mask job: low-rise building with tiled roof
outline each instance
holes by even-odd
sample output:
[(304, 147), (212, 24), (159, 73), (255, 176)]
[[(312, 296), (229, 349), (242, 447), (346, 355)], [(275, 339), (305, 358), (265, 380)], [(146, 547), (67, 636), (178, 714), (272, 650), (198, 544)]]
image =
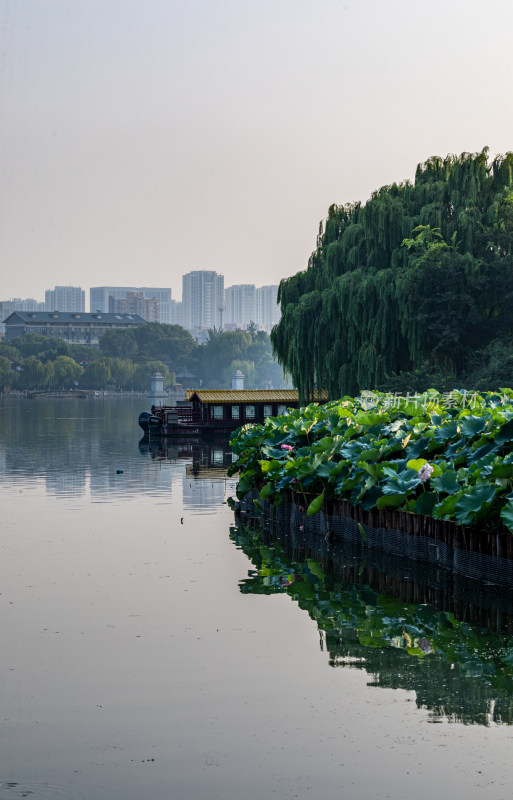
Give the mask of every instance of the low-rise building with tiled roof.
[(128, 329), (141, 324), (145, 324), (145, 320), (137, 314), (110, 313), (98, 312), (94, 313), (76, 312), (25, 312), (15, 311), (4, 320), (6, 341), (16, 338), (25, 338), (26, 334), (33, 333), (48, 337), (54, 337), (65, 340), (68, 344), (76, 344), (98, 346), (100, 340), (107, 331), (115, 329), (119, 330)]

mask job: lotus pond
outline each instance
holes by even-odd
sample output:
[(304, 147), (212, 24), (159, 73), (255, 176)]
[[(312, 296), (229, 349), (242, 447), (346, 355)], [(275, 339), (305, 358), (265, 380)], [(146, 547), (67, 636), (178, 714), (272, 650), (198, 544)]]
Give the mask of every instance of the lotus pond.
[(233, 435), (230, 444), (237, 457), (230, 474), (239, 473), (237, 496), (241, 499), (252, 489), (259, 488), (261, 498), (279, 504), (287, 497), (302, 496), (309, 515), (317, 514), (336, 498), (348, 501), (366, 510), (391, 508), (492, 531), (513, 531), (513, 390), (505, 389), (498, 393), (451, 392), (449, 397), (432, 390), (419, 397), (401, 397), (367, 391), (357, 398), (346, 397), (323, 405), (313, 404), (267, 420), (261, 425), (244, 426)]

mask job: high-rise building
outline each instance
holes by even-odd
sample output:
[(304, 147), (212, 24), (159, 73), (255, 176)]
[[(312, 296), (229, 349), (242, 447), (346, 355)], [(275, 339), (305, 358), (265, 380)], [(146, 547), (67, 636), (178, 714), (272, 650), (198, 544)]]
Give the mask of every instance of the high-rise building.
[(101, 287), (90, 287), (90, 311), (93, 313), (98, 310), (104, 312), (109, 312), (109, 298), (111, 297), (117, 300), (126, 298), (127, 293), (134, 292), (141, 293), (145, 299), (151, 300), (156, 299), (160, 305), (160, 323), (171, 323), (170, 305), (171, 303), (171, 288), (136, 287), (102, 286)]
[(256, 304), (256, 290), (255, 285), (249, 284), (228, 286), (225, 291), (225, 303), (224, 324), (233, 327), (240, 327), (244, 328), (251, 322), (257, 323)]
[(3, 323), (6, 318), (16, 310), (14, 300), (6, 300), (4, 301), (0, 301), (0, 333), (3, 337), (5, 335), (6, 331), (5, 327)]
[(222, 327), (222, 320), (224, 308), (224, 275), (218, 275), (215, 271), (197, 270), (183, 276), (182, 310), (183, 320), (183, 327), (191, 331), (198, 331), (202, 329), (217, 328)]
[(279, 322), (281, 315), (281, 310), (277, 301), (278, 285), (269, 285), (260, 287), (256, 289), (256, 322), (263, 327), (269, 333), (274, 325)]
[(170, 324), (183, 326), (183, 313), (182, 309), (183, 305), (182, 302), (171, 300), (169, 304), (169, 320)]
[(80, 313), (85, 311), (85, 293), (80, 287), (66, 286), (55, 286), (54, 290), (47, 290), (45, 293), (45, 311), (58, 311), (71, 313), (76, 312)]
[(32, 298), (13, 298), (13, 303), (14, 301), (16, 311), (30, 311), (41, 312), (45, 310), (45, 303), (36, 300)]
[(125, 298), (119, 298), (109, 297), (109, 312), (125, 314), (134, 314), (138, 315), (148, 322), (160, 322), (160, 303), (156, 298), (148, 299), (144, 297), (143, 292), (126, 292)]

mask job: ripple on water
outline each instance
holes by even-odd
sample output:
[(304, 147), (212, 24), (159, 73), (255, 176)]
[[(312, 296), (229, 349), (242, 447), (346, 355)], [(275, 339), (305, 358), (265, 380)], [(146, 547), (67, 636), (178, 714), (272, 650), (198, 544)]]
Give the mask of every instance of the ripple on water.
[(0, 783), (0, 800), (18, 800), (21, 798), (28, 798), (31, 800), (59, 800), (64, 797), (68, 800), (72, 796), (74, 800), (87, 800), (88, 794), (83, 790), (75, 786), (61, 786), (51, 783), (46, 782), (40, 783), (7, 781)]

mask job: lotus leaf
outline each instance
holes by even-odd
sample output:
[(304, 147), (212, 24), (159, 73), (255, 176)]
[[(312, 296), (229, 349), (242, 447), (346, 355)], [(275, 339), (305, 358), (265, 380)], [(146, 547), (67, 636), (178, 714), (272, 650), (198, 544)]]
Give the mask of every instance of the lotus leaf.
[[(340, 497), (368, 508), (396, 507), (422, 514), (432, 513), (436, 519), (451, 519), (464, 524), (479, 524), (490, 530), (513, 530), (513, 453), (509, 445), (513, 440), (513, 389), (500, 393), (476, 394), (470, 409), (468, 392), (452, 392), (453, 405), (445, 409), (443, 397), (430, 389), (422, 404), (409, 398), (399, 399), (374, 392), (372, 409), (365, 408), (364, 399), (345, 398), (320, 406), (314, 405), (290, 411), (276, 419), (269, 418), (261, 425), (246, 425), (231, 436), (231, 446), (237, 459), (228, 470), (230, 474), (241, 473), (236, 495), (243, 497), (249, 489), (257, 487), (276, 504), (282, 502), (285, 493), (293, 484), (315, 496), (309, 507), (314, 509), (326, 499)], [(427, 463), (433, 468), (428, 482), (419, 482), (419, 469)], [(292, 449), (286, 452), (280, 448), (285, 443)]]
[(513, 441), (513, 419), (510, 419), (494, 436), (495, 443), (500, 444), (508, 443)]
[(503, 507), (500, 514), (502, 520), (508, 529), (513, 532), (513, 501), (510, 499)]
[(435, 492), (423, 492), (416, 501), (414, 507), (415, 513), (425, 515), (431, 515), (434, 507), (437, 501), (437, 496)]
[(460, 486), (457, 479), (456, 471), (452, 469), (448, 469), (441, 475), (431, 479), (430, 484), (435, 491), (442, 493), (453, 494), (459, 490)]
[(308, 507), (307, 512), (308, 516), (312, 516), (320, 511), (324, 501), (324, 493), (323, 493), (317, 497), (312, 501)]
[(455, 513), (456, 519), (464, 524), (468, 524), (476, 514), (491, 504), (497, 492), (496, 487), (487, 484), (467, 490), (455, 505)]
[(465, 417), (460, 421), (459, 426), (461, 433), (465, 436), (470, 438), (474, 437), (477, 433), (481, 433), (485, 428), (487, 420), (487, 416), (476, 416), (470, 415)]

